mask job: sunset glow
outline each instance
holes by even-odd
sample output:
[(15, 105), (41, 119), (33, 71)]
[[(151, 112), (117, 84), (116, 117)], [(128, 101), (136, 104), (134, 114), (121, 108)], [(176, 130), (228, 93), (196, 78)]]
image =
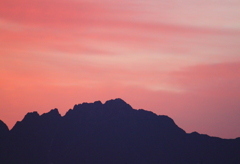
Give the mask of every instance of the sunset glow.
[(104, 102), (109, 99), (121, 98), (131, 105), (136, 109), (142, 108), (161, 115), (167, 115), (175, 120), (177, 125), (187, 132), (197, 131), (201, 133), (227, 138), (233, 138), (240, 137), (240, 48), (240, 1), (234, 0), (208, 1), (204, 0), (154, 0), (144, 1), (134, 0), (130, 1), (124, 0), (118, 1), (100, 0), (0, 0), (0, 118), (11, 128), (16, 122), (21, 120), (27, 112), (37, 111), (41, 114), (57, 107), (63, 116), (75, 103), (90, 102), (100, 100)]

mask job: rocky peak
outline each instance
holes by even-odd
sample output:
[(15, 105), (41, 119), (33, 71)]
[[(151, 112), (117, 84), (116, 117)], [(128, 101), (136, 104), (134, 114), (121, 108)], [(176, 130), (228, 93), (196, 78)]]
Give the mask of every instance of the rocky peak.
[(26, 122), (38, 119), (40, 115), (39, 116), (38, 112), (34, 111), (35, 112), (31, 112), (27, 113), (22, 121), (22, 122)]
[(115, 99), (112, 99), (105, 102), (104, 107), (108, 109), (113, 109), (122, 110), (126, 110), (133, 109), (132, 107), (123, 100), (119, 98)]
[(61, 117), (61, 116), (57, 108), (54, 109), (53, 108), (50, 112), (42, 114), (41, 117), (50, 118)]

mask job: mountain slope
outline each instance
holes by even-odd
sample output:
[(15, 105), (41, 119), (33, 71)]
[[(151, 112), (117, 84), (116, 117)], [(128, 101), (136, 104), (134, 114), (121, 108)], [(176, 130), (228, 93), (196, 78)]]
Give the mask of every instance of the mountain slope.
[(6, 124), (1, 120), (0, 121), (0, 162), (1, 164), (1, 159), (4, 160), (6, 160), (7, 152), (7, 148), (8, 144), (7, 144), (9, 132), (9, 130)]

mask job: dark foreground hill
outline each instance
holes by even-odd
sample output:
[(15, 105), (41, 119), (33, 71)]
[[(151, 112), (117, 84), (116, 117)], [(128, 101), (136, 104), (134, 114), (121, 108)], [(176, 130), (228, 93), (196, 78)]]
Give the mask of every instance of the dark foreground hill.
[(63, 118), (59, 113), (57, 109), (52, 110), (48, 113), (40, 115), (36, 112), (28, 113), (21, 122), (17, 122), (10, 132), (6, 125), (0, 121), (0, 163), (3, 164), (240, 164), (240, 139), (222, 139), (199, 134), (195, 132), (188, 134), (176, 125), (172, 119), (166, 116), (159, 116), (149, 111), (132, 109), (132, 107), (119, 98), (114, 100), (110, 100), (103, 104), (99, 101), (92, 103), (86, 103), (75, 105), (73, 109), (69, 110)]

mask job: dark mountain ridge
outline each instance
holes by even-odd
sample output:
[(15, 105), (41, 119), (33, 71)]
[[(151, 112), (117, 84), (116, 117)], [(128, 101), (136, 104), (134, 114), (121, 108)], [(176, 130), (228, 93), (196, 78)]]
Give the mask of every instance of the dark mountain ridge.
[(196, 132), (188, 134), (176, 125), (172, 119), (167, 116), (157, 115), (152, 112), (140, 109), (136, 111), (128, 104), (120, 99), (110, 100), (103, 104), (99, 101), (92, 103), (85, 103), (76, 105), (63, 116), (61, 116), (56, 108), (47, 113), (40, 115), (36, 112), (29, 113), (9, 131), (6, 125), (0, 120), (0, 164), (17, 164), (21, 163), (28, 164), (108, 164), (140, 164), (154, 163), (163, 164), (195, 164), (199, 163), (206, 164), (240, 164), (240, 138), (234, 139), (223, 139), (200, 134)]

